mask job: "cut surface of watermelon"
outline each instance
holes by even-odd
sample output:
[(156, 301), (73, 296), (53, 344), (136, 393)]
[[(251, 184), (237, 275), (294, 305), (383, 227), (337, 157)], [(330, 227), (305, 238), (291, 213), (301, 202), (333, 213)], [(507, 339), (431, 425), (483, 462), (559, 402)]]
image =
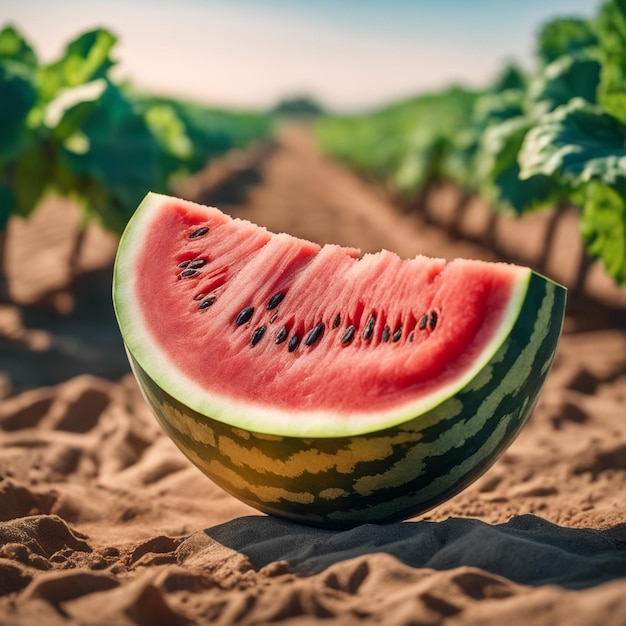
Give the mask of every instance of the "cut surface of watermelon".
[(216, 209), (150, 193), (136, 212), (121, 241), (115, 269), (115, 305), (126, 346), (140, 366), (170, 394), (194, 410), (231, 425), (263, 433), (290, 436), (349, 436), (395, 426), (433, 408), (469, 383), (482, 370), (510, 334), (527, 295), (532, 270), (514, 265), (463, 260), (449, 262), (420, 256), (407, 261), (388, 251), (359, 257), (358, 251), (330, 245), (325, 247), (284, 234), (273, 234), (251, 223), (226, 216)]

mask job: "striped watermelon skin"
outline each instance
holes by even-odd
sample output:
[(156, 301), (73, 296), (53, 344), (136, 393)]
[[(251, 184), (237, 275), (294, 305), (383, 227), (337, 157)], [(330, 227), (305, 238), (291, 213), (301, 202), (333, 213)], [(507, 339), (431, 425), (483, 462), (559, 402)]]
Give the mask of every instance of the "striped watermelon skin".
[(225, 424), (194, 411), (159, 387), (129, 354), (131, 365), (146, 399), (166, 432), (193, 463), (223, 489), (261, 511), (322, 528), (348, 528), (363, 523), (383, 523), (405, 519), (424, 512), (456, 494), (486, 471), (515, 438), (531, 414), (554, 358), (562, 327), (566, 296), (566, 289), (532, 272), (519, 315), (507, 339), (477, 376), (459, 392), (431, 410), (397, 426), (376, 432), (347, 437), (305, 439), (255, 433)]

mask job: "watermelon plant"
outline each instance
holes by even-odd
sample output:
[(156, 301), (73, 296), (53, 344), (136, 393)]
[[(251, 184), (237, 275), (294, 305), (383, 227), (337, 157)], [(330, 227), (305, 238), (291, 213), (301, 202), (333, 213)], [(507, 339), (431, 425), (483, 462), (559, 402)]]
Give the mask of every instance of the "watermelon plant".
[(347, 163), (366, 176), (384, 181), (389, 189), (399, 193), (402, 198), (415, 200), (431, 182), (445, 175), (447, 160), (451, 154), (458, 153), (466, 140), (466, 122), (479, 93), (458, 87), (453, 87), (440, 94), (425, 94), (384, 108), (373, 113), (357, 116), (325, 117), (316, 127), (316, 132), (321, 144), (337, 158)]
[[(597, 68), (587, 70), (587, 74), (579, 73), (579, 88), (540, 118), (526, 136), (519, 154), (520, 178), (525, 179), (538, 175), (548, 176), (564, 187), (575, 204), (581, 207), (581, 234), (587, 250), (592, 256), (601, 259), (608, 273), (620, 284), (626, 284), (626, 214), (623, 209), (626, 198), (626, 85), (624, 70), (626, 63), (626, 3), (621, 0), (610, 0), (604, 4), (593, 26), (596, 37), (596, 44), (586, 48), (589, 68), (596, 62)], [(578, 277), (580, 283), (584, 278), (584, 274)]]
[[(178, 167), (178, 177), (184, 176), (204, 168), (208, 162), (223, 155), (230, 150), (244, 148), (253, 142), (268, 138), (273, 132), (274, 120), (272, 115), (244, 110), (214, 108), (191, 101), (151, 94), (135, 93), (135, 100), (145, 107), (149, 117), (155, 111), (165, 111), (180, 123), (182, 131), (191, 148), (188, 158), (183, 160), (174, 158), (171, 168), (174, 172)], [(174, 133), (172, 138), (177, 139), (179, 135)]]
[(159, 422), (188, 458), (225, 490), (262, 511), (316, 526), (338, 528), (403, 519), (426, 510), (455, 494), (484, 472), (515, 437), (529, 417), (553, 360), (562, 327), (566, 289), (526, 268), (506, 264), (464, 260), (450, 262), (422, 257), (404, 261), (389, 251), (360, 257), (357, 250), (330, 245), (325, 247), (226, 216), (218, 210), (163, 195), (149, 194), (131, 219), (121, 239), (114, 269), (113, 298), (118, 321), (133, 371)]
[[(59, 58), (49, 63), (41, 63), (32, 47), (14, 27), (8, 25), (0, 33), (0, 269), (2, 262), (6, 227), (10, 216), (28, 217), (46, 194), (53, 193), (70, 198), (83, 208), (83, 219), (71, 258), (76, 262), (87, 222), (96, 221), (109, 230), (120, 234), (147, 189), (164, 192), (169, 191), (176, 176), (185, 176), (203, 167), (208, 160), (257, 138), (267, 136), (271, 130), (270, 117), (263, 114), (220, 111), (190, 103), (139, 94), (131, 85), (118, 83), (110, 76), (114, 61), (111, 54), (117, 38), (101, 27), (82, 34), (70, 42)], [(6, 279), (3, 274), (2, 283), (6, 297)]]
[[(466, 115), (447, 121), (449, 107), (438, 106), (442, 119), (439, 126), (440, 142), (446, 149), (435, 154), (410, 152), (406, 139), (385, 133), (385, 117), (400, 104), (350, 119), (338, 117), (320, 120), (316, 133), (323, 148), (362, 171), (384, 178), (386, 185), (409, 195), (409, 202), (419, 206), (425, 189), (437, 179), (452, 181), (462, 189), (461, 206), (473, 194), (478, 193), (489, 201), (495, 213), (504, 211), (519, 215), (542, 208), (554, 207), (552, 221), (546, 232), (545, 253), (549, 250), (562, 207), (574, 205), (580, 208), (580, 230), (588, 256), (600, 259), (609, 275), (619, 284), (626, 284), (626, 216), (623, 209), (626, 198), (625, 132), (626, 128), (626, 0), (605, 0), (596, 18), (589, 20), (571, 18), (555, 19), (544, 25), (537, 38), (537, 68), (526, 73), (509, 66), (488, 88), (477, 94)], [(427, 135), (433, 127), (430, 116), (416, 112), (404, 128), (405, 137)], [(398, 185), (398, 176), (411, 161), (418, 173), (412, 176), (414, 186)], [(590, 259), (586, 257), (580, 261), (578, 284), (582, 285)], [(433, 101), (458, 98), (458, 94), (446, 91), (429, 96)], [(370, 133), (368, 144), (364, 147), (359, 138)], [(375, 168), (363, 168), (363, 161), (377, 163)], [(356, 155), (341, 147), (351, 145), (351, 137)], [(398, 154), (409, 155), (407, 159), (398, 158)], [(377, 140), (384, 148), (376, 150)], [(537, 263), (542, 268), (545, 257)]]

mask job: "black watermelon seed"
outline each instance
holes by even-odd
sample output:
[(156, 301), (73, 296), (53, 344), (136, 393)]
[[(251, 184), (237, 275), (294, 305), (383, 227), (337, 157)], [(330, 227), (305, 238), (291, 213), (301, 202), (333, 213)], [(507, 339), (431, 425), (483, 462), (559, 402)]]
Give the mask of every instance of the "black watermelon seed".
[(205, 309), (211, 306), (215, 303), (217, 297), (213, 296), (212, 296), (201, 302), (199, 306), (199, 309)]
[(372, 336), (373, 332), (376, 318), (373, 314), (371, 314), (366, 324), (363, 334), (364, 339), (369, 340)]
[(241, 310), (237, 316), (235, 322), (236, 326), (240, 326), (248, 322), (251, 318), (254, 312), (254, 307), (248, 306)]
[(341, 321), (341, 315), (339, 312), (334, 319), (332, 326), (333, 328), (337, 328), (340, 325)]
[(254, 331), (251, 338), (251, 345), (254, 346), (259, 342), (265, 333), (267, 329), (267, 327), (265, 326), (261, 326)]
[(414, 331), (412, 331), (409, 336), (409, 341), (412, 342), (414, 341)]
[(197, 273), (196, 270), (192, 269), (185, 269), (180, 273), (181, 278), (185, 278), (190, 277), (196, 274)]
[(185, 261), (178, 264), (179, 269), (180, 268), (185, 268), (190, 265), (190, 261)]
[(419, 330), (424, 330), (426, 327), (429, 319), (428, 314), (425, 313), (421, 318), (418, 326)]
[(283, 326), (278, 332), (276, 335), (275, 340), (274, 340), (276, 344), (279, 344), (283, 342), (287, 339), (288, 333), (286, 326)]
[(399, 326), (394, 332), (392, 336), (392, 341), (395, 342), (399, 341), (401, 337), (402, 333), (402, 326)]
[(430, 315), (430, 330), (434, 330), (437, 324), (438, 319), (438, 315), (436, 311), (432, 311)]
[(388, 326), (385, 326), (382, 333), (382, 342), (388, 342), (388, 341), (390, 337), (390, 330)]
[(206, 263), (206, 261), (202, 259), (197, 259), (190, 262), (189, 261), (188, 267), (193, 269), (197, 269), (203, 267)]
[(289, 352), (293, 352), (298, 346), (300, 342), (300, 338), (296, 333), (290, 340), (288, 346), (288, 350)]
[(266, 310), (271, 310), (277, 307), (282, 301), (285, 296), (285, 293), (278, 293), (271, 297), (266, 306)]
[(189, 235), (189, 239), (194, 239), (202, 236), (209, 232), (209, 228), (207, 227), (201, 227)]
[(276, 312), (270, 317), (269, 322), (272, 323), (277, 319), (278, 315), (278, 313)]
[(354, 337), (356, 329), (354, 325), (349, 325), (346, 329), (342, 335), (340, 340), (343, 345), (347, 345), (351, 343)]
[(205, 298), (207, 294), (203, 293), (200, 293), (195, 296), (194, 295), (194, 300), (198, 301), (201, 300)]
[(310, 330), (306, 336), (304, 342), (306, 346), (310, 346), (314, 344), (321, 336), (323, 332), (324, 328), (324, 324), (318, 324)]

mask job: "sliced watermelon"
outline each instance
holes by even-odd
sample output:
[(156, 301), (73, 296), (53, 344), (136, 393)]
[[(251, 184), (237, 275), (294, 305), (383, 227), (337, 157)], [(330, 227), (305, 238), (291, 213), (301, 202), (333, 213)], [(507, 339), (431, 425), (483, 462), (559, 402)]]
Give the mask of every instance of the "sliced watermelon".
[(225, 489), (263, 511), (322, 526), (336, 527), (406, 518), (450, 497), (482, 473), (514, 438), (531, 413), (553, 359), (561, 331), (566, 289), (528, 269), (509, 264), (462, 260), (449, 262), (420, 256), (406, 261), (387, 251), (360, 257), (358, 250), (316, 244), (284, 234), (274, 234), (251, 223), (226, 216), (217, 209), (150, 193), (135, 213), (120, 242), (114, 274), (114, 305), (130, 362), (147, 399), (165, 430), (196, 465)]

